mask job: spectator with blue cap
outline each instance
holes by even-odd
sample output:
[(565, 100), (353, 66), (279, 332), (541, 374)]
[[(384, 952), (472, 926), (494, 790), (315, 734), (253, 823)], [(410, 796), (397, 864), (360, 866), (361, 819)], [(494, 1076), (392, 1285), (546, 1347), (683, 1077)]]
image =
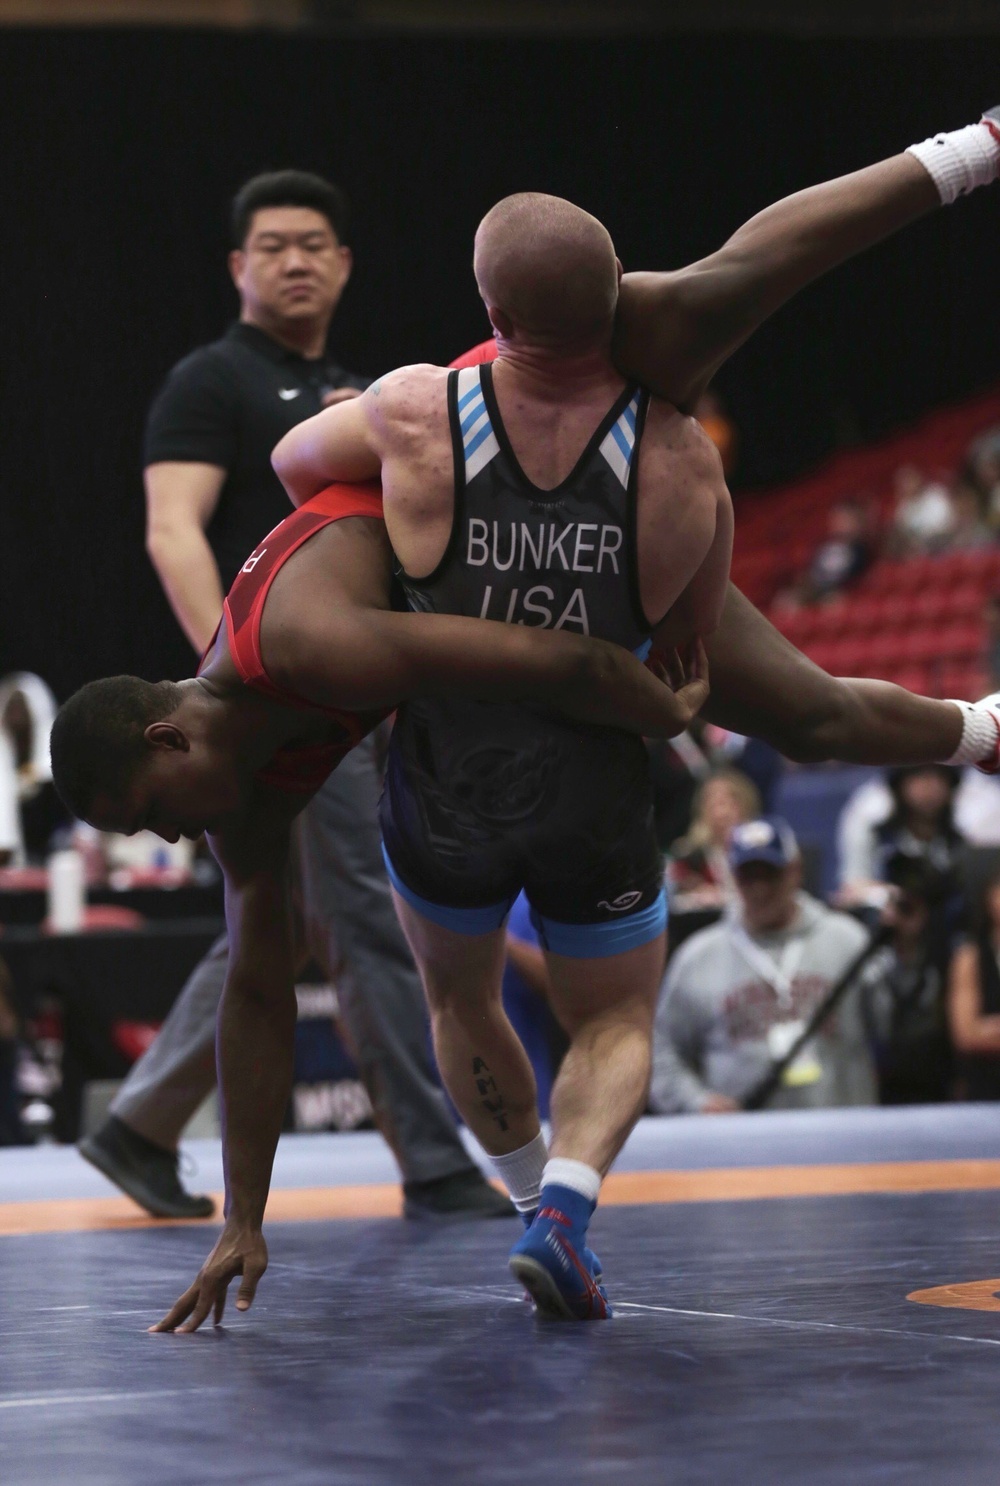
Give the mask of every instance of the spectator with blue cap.
[[(734, 1111), (797, 1039), (814, 1011), (866, 942), (866, 931), (850, 916), (830, 909), (802, 890), (801, 856), (792, 828), (779, 817), (767, 816), (737, 826), (730, 837), (729, 860), (738, 893), (735, 909), (720, 922), (691, 936), (670, 960), (656, 1016), (651, 1105), (659, 1113)], [(877, 1103), (877, 1086), (856, 988), (850, 991), (786, 1070), (771, 1107), (821, 1107)]]

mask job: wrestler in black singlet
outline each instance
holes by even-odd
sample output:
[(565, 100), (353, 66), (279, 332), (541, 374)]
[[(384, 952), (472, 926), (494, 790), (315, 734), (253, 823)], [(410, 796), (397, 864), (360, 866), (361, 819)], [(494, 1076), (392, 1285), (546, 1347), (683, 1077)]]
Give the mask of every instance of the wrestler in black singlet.
[[(567, 924), (599, 924), (650, 909), (660, 896), (663, 868), (653, 829), (647, 752), (641, 738), (620, 731), (569, 722), (538, 707), (420, 698), (401, 707), (392, 738), (381, 820), (388, 861), (411, 901), (469, 909), (511, 900), (522, 886), (540, 916)], [(636, 474), (648, 395), (639, 388), (626, 389), (602, 422), (570, 475), (555, 490), (538, 490), (522, 472), (503, 428), (492, 386), (492, 367), (486, 364), (451, 372), (447, 389), (455, 460), (455, 514), (450, 542), (437, 570), (424, 580), (398, 574), (411, 609), (558, 628), (611, 640), (644, 657), (653, 626), (641, 610), (636, 561)]]

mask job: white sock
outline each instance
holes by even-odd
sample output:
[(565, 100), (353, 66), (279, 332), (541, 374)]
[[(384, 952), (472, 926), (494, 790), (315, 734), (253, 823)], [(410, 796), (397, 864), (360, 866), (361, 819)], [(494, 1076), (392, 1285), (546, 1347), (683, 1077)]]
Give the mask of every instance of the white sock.
[(954, 753), (944, 762), (955, 765), (979, 764), (990, 760), (997, 753), (998, 737), (998, 725), (994, 711), (966, 701), (949, 699), (962, 712), (963, 724), (962, 738)]
[(509, 1154), (490, 1157), (492, 1165), (503, 1182), (518, 1213), (530, 1212), (538, 1208), (540, 1188), (548, 1154), (544, 1133), (540, 1131), (532, 1141)]
[(602, 1182), (602, 1177), (596, 1169), (583, 1162), (568, 1158), (550, 1158), (545, 1166), (541, 1181), (543, 1187), (553, 1184), (566, 1187), (582, 1195), (590, 1201), (596, 1203)]

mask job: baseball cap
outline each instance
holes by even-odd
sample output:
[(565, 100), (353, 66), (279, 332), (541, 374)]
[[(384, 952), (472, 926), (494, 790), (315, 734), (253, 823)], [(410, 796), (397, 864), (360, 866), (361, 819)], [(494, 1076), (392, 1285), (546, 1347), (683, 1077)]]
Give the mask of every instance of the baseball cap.
[(794, 833), (786, 821), (777, 816), (768, 816), (749, 821), (735, 827), (730, 838), (728, 857), (731, 866), (734, 870), (749, 862), (762, 862), (777, 868), (783, 868), (798, 860), (800, 853)]

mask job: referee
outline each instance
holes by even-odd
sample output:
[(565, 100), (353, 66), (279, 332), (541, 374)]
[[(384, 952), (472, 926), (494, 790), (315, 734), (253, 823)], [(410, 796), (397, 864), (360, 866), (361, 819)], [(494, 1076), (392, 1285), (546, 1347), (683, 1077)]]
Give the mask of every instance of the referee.
[[(240, 298), (240, 317), (223, 338), (190, 354), (174, 368), (150, 411), (146, 437), (147, 549), (178, 622), (199, 656), (213, 638), (224, 597), (246, 556), (289, 511), (288, 499), (270, 465), (271, 450), (289, 429), (334, 402), (356, 395), (368, 380), (348, 373), (327, 354), (328, 328), (352, 269), (346, 200), (337, 188), (314, 174), (286, 171), (255, 176), (235, 196), (229, 269)], [(430, 1064), (421, 984), (394, 913), (380, 850), (375, 808), (382, 788), (378, 733), (359, 745), (328, 780), (300, 818), (300, 872), (308, 941), (337, 983), (344, 1022), (380, 1128), (402, 1171), (407, 1217), (506, 1216), (514, 1211), (470, 1163)], [(215, 1023), (227, 967), (227, 941), (223, 935), (193, 972), (155, 1042), (131, 1071), (112, 1103), (107, 1121), (79, 1145), (82, 1154), (150, 1213), (166, 1217), (203, 1217), (213, 1212), (212, 1199), (187, 1193), (178, 1177), (178, 1142), (186, 1123), (215, 1083)]]

